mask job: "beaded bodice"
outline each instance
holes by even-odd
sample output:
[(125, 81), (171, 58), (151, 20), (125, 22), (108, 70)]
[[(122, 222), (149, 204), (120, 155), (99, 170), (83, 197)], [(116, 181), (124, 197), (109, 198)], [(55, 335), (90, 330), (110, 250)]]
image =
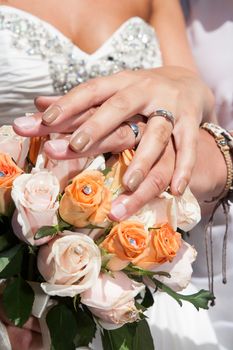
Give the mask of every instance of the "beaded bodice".
[[(73, 87), (91, 78), (99, 76), (106, 76), (124, 69), (134, 69), (155, 67), (161, 65), (161, 57), (159, 48), (153, 28), (140, 18), (136, 17), (131, 18), (121, 25), (115, 33), (96, 51), (92, 54), (87, 54), (75, 45), (59, 31), (48, 23), (26, 12), (7, 6), (0, 6), (0, 65), (3, 75), (0, 79), (0, 92), (3, 85), (7, 85), (3, 80), (10, 80), (9, 93), (11, 94), (18, 89), (21, 98), (31, 99), (40, 94), (64, 94)], [(11, 69), (16, 72), (13, 78)], [(7, 95), (7, 89), (2, 93)], [(0, 104), (0, 117), (2, 108)], [(20, 89), (18, 83), (18, 78), (20, 82)], [(26, 92), (23, 92), (24, 88), (24, 83)]]

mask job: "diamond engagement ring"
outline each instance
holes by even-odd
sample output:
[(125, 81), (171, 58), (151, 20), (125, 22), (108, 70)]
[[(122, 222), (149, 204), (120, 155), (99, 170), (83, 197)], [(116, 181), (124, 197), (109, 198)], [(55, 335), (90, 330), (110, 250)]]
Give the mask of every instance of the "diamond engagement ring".
[(151, 113), (150, 118), (158, 116), (161, 117), (163, 117), (172, 124), (173, 129), (174, 128), (175, 120), (175, 118), (173, 114), (169, 111), (163, 109), (159, 109)]

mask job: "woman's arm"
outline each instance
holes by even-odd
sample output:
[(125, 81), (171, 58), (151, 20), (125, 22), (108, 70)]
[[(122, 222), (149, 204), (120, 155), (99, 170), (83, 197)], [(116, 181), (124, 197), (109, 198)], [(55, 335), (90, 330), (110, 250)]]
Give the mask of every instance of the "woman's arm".
[(189, 69), (198, 74), (198, 71), (194, 60), (192, 54), (191, 50), (186, 33), (185, 21), (184, 18), (179, 0), (152, 0), (152, 13), (150, 23), (155, 29), (159, 41), (162, 54), (163, 60), (164, 65), (170, 65), (183, 67)]

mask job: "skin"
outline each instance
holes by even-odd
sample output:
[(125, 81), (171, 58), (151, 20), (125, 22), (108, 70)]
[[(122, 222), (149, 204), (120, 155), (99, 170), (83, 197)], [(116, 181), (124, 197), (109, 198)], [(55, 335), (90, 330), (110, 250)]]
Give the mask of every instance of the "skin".
[[(0, 1), (0, 4), (15, 7), (30, 13), (50, 23), (66, 36), (71, 39), (73, 43), (87, 53), (94, 53), (112, 34), (116, 29), (130, 17), (139, 16), (149, 23), (156, 29), (162, 52), (164, 67), (157, 70), (149, 70), (145, 72), (134, 72), (119, 73), (116, 77), (106, 79), (111, 86), (113, 95), (103, 94), (104, 78), (78, 88), (60, 99), (39, 98), (36, 103), (42, 112), (51, 105), (58, 105), (65, 111), (60, 120), (49, 126), (43, 119), (43, 114), (40, 113), (33, 117), (37, 125), (30, 130), (26, 131), (15, 123), (15, 130), (22, 135), (37, 135), (57, 131), (76, 132), (101, 122), (106, 115), (111, 115), (114, 110), (115, 117), (107, 130), (102, 129), (102, 134), (95, 139), (94, 132), (90, 135), (93, 142), (89, 146), (89, 152), (97, 148), (101, 153), (105, 151), (118, 151), (135, 145), (130, 128), (122, 123), (137, 113), (145, 114), (149, 119), (150, 112), (155, 109), (156, 105), (172, 112), (176, 118), (176, 125), (173, 131), (170, 123), (163, 118), (153, 118), (146, 124), (141, 120), (136, 120), (141, 130), (142, 137), (134, 160), (129, 168), (124, 180), (126, 188), (130, 189), (129, 182), (138, 170), (143, 172), (142, 180), (135, 189), (135, 193), (122, 195), (114, 204), (111, 215), (117, 220), (124, 216), (117, 216), (115, 210), (119, 204), (123, 205), (126, 216), (130, 215), (132, 210), (136, 211), (150, 199), (164, 190), (170, 182), (173, 193), (177, 194), (182, 192), (190, 179), (195, 162), (198, 137), (198, 125), (202, 119), (211, 119), (213, 107), (213, 98), (209, 90), (200, 80), (186, 39), (184, 22), (178, 0), (124, 0), (124, 7), (121, 1), (107, 0), (70, 0), (65, 2), (52, 0), (42, 1), (14, 0), (16, 1)], [(37, 350), (41, 348), (41, 340), (35, 334), (32, 326), (26, 327), (21, 331), (24, 337), (20, 336), (20, 330), (9, 325), (8, 329), (13, 349), (33, 349)], [(87, 91), (91, 99), (95, 97), (101, 107), (97, 111), (89, 102), (81, 108), (75, 104), (76, 94), (85, 94)], [(139, 87), (143, 85), (148, 92), (150, 98), (136, 106), (132, 106), (130, 115), (126, 115), (124, 109), (141, 95)], [(66, 144), (65, 157), (71, 157), (82, 156), (88, 149), (78, 152), (73, 152), (70, 146)], [(59, 154), (52, 148), (50, 144), (46, 144), (46, 152), (55, 158), (59, 158)], [(117, 149), (109, 149), (110, 145), (115, 145), (119, 135), (123, 135), (121, 144), (117, 144)], [(219, 179), (211, 190), (221, 187)], [(208, 194), (207, 186), (203, 186), (203, 193)], [(94, 84), (99, 87), (99, 93), (95, 93)], [(95, 16), (90, 17), (90, 7)], [(170, 138), (173, 132), (174, 143)], [(120, 81), (122, 85), (120, 90), (118, 86)], [(68, 129), (64, 128), (68, 125), (73, 125)], [(155, 150), (147, 153), (146, 150)]]
[[(55, 19), (50, 10), (54, 5), (54, 0), (46, 3), (47, 12), (38, 4), (29, 4), (25, 1), (12, 1), (10, 5), (19, 7), (53, 24), (83, 50), (89, 53), (93, 52), (103, 44), (122, 23), (132, 16), (139, 16), (156, 28), (161, 47), (164, 63), (162, 68), (133, 72), (125, 72), (106, 78), (95, 79), (76, 88), (54, 103), (53, 99), (49, 100), (50, 112), (52, 107), (61, 111), (61, 115), (52, 123), (47, 122), (44, 115), (35, 115), (35, 126), (25, 130), (25, 125), (20, 124), (19, 120), (15, 122), (15, 129), (19, 134), (30, 136), (59, 131), (66, 132), (75, 131), (67, 148), (70, 148), (62, 154), (66, 158), (83, 156), (83, 152), (91, 149), (96, 149), (96, 143), (100, 144), (103, 140), (125, 121), (130, 119), (134, 114), (139, 113), (149, 118), (151, 113), (158, 108), (163, 108), (171, 111), (176, 118), (175, 130), (165, 118), (159, 117), (154, 118), (148, 123), (145, 137), (137, 151), (137, 156), (128, 170), (124, 180), (125, 186), (128, 190), (134, 191), (146, 177), (161, 155), (173, 132), (177, 154), (176, 164), (172, 178), (171, 189), (174, 194), (182, 194), (189, 181), (195, 161), (198, 124), (204, 119), (211, 119), (213, 107), (213, 98), (207, 87), (203, 84), (198, 76), (185, 35), (184, 22), (178, 0), (133, 1), (127, 0), (122, 8), (121, 2), (109, 1), (99, 1), (91, 4), (93, 10), (98, 14), (90, 26), (85, 25), (90, 3), (81, 1), (70, 1), (69, 8), (63, 9), (61, 3), (55, 7), (58, 15)], [(81, 151), (74, 148), (74, 139), (81, 133), (89, 137), (90, 143)], [(59, 159), (61, 155), (61, 146), (58, 141), (56, 145), (51, 143), (46, 150), (51, 157)], [(80, 114), (97, 104), (102, 106), (84, 123), (80, 123)], [(142, 96), (141, 90), (145, 88), (149, 95)], [(145, 152), (145, 141), (147, 146), (152, 152)], [(43, 125), (38, 129), (38, 122), (42, 119)], [(81, 21), (76, 21), (77, 16), (83, 17)], [(58, 14), (65, 10), (61, 19)], [(131, 145), (122, 144), (122, 149)], [(77, 101), (84, 100), (81, 106)], [(111, 120), (107, 120), (109, 115), (113, 116)], [(72, 120), (73, 129), (69, 128)], [(98, 25), (98, 31), (94, 30)], [(88, 40), (91, 34), (92, 40)], [(169, 37), (169, 45), (166, 43)], [(113, 148), (113, 152), (119, 151)]]

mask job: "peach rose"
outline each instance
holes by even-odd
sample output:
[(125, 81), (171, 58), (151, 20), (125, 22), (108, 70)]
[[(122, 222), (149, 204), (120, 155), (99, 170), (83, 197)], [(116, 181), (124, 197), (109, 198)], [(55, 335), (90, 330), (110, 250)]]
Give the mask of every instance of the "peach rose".
[(80, 233), (68, 231), (64, 231), (48, 243), (40, 248), (38, 255), (38, 268), (47, 283), (42, 283), (41, 286), (44, 291), (49, 295), (66, 296), (74, 297), (76, 295), (81, 293), (95, 285), (101, 269), (101, 257), (99, 249), (92, 239), (87, 236)]
[(29, 147), (30, 139), (25, 137), (20, 136), (15, 133), (11, 125), (5, 125), (1, 127), (0, 128), (0, 151), (1, 153), (5, 153), (11, 156), (19, 167), (22, 168), (24, 167), (26, 158), (29, 150)]
[[(121, 269), (126, 266), (120, 264), (119, 258), (122, 261), (126, 261), (126, 265), (131, 261), (132, 261), (143, 253), (147, 245), (149, 236), (147, 232), (146, 232), (142, 223), (134, 221), (123, 221), (112, 228), (112, 229), (101, 244), (100, 246), (106, 250), (109, 253), (115, 255), (109, 260), (108, 267), (113, 270)], [(117, 257), (118, 259), (114, 258)]]
[(103, 327), (107, 329), (119, 328), (126, 323), (134, 322), (139, 319), (139, 312), (136, 308), (134, 302), (134, 297), (142, 291), (146, 287), (142, 284), (128, 278), (127, 275), (122, 272), (115, 272), (112, 278), (110, 275), (101, 273), (96, 282), (92, 287), (81, 294), (81, 302), (87, 306), (93, 314), (99, 318), (98, 320)]
[(113, 155), (107, 162), (106, 166), (112, 170), (107, 174), (106, 178), (107, 180), (108, 186), (114, 194), (114, 197), (117, 197), (124, 189), (122, 182), (123, 177), (130, 163), (133, 158), (135, 152), (132, 150), (126, 150), (124, 151), (118, 155)]
[(59, 213), (63, 220), (77, 227), (83, 227), (89, 224), (102, 224), (107, 218), (107, 214), (109, 213), (111, 205), (111, 192), (104, 184), (104, 175), (98, 171), (93, 170), (91, 171), (85, 171), (75, 177), (70, 185), (65, 188), (65, 192), (60, 202)]
[(13, 202), (11, 196), (11, 192), (13, 181), (23, 172), (14, 162), (9, 155), (1, 153), (0, 154), (0, 214), (7, 215), (11, 214), (13, 207)]
[(38, 155), (41, 153), (44, 143), (48, 140), (48, 136), (35, 136), (30, 139), (30, 145), (29, 154), (28, 156), (30, 161), (33, 165), (34, 167), (36, 164)]
[(14, 233), (21, 239), (33, 245), (40, 245), (51, 239), (50, 236), (38, 240), (34, 240), (34, 236), (38, 229), (43, 226), (52, 226), (57, 224), (57, 212), (59, 204), (57, 199), (59, 192), (59, 183), (55, 176), (45, 170), (29, 174), (24, 174), (20, 176), (14, 181), (12, 191), (12, 197), (15, 203), (16, 209), (12, 222)]
[(150, 242), (147, 247), (144, 251), (142, 255), (132, 261), (134, 264), (143, 268), (150, 269), (154, 265), (162, 264), (166, 262), (171, 262), (176, 255), (181, 246), (181, 235), (177, 232), (175, 232), (169, 224), (165, 223), (160, 226), (150, 229)]

